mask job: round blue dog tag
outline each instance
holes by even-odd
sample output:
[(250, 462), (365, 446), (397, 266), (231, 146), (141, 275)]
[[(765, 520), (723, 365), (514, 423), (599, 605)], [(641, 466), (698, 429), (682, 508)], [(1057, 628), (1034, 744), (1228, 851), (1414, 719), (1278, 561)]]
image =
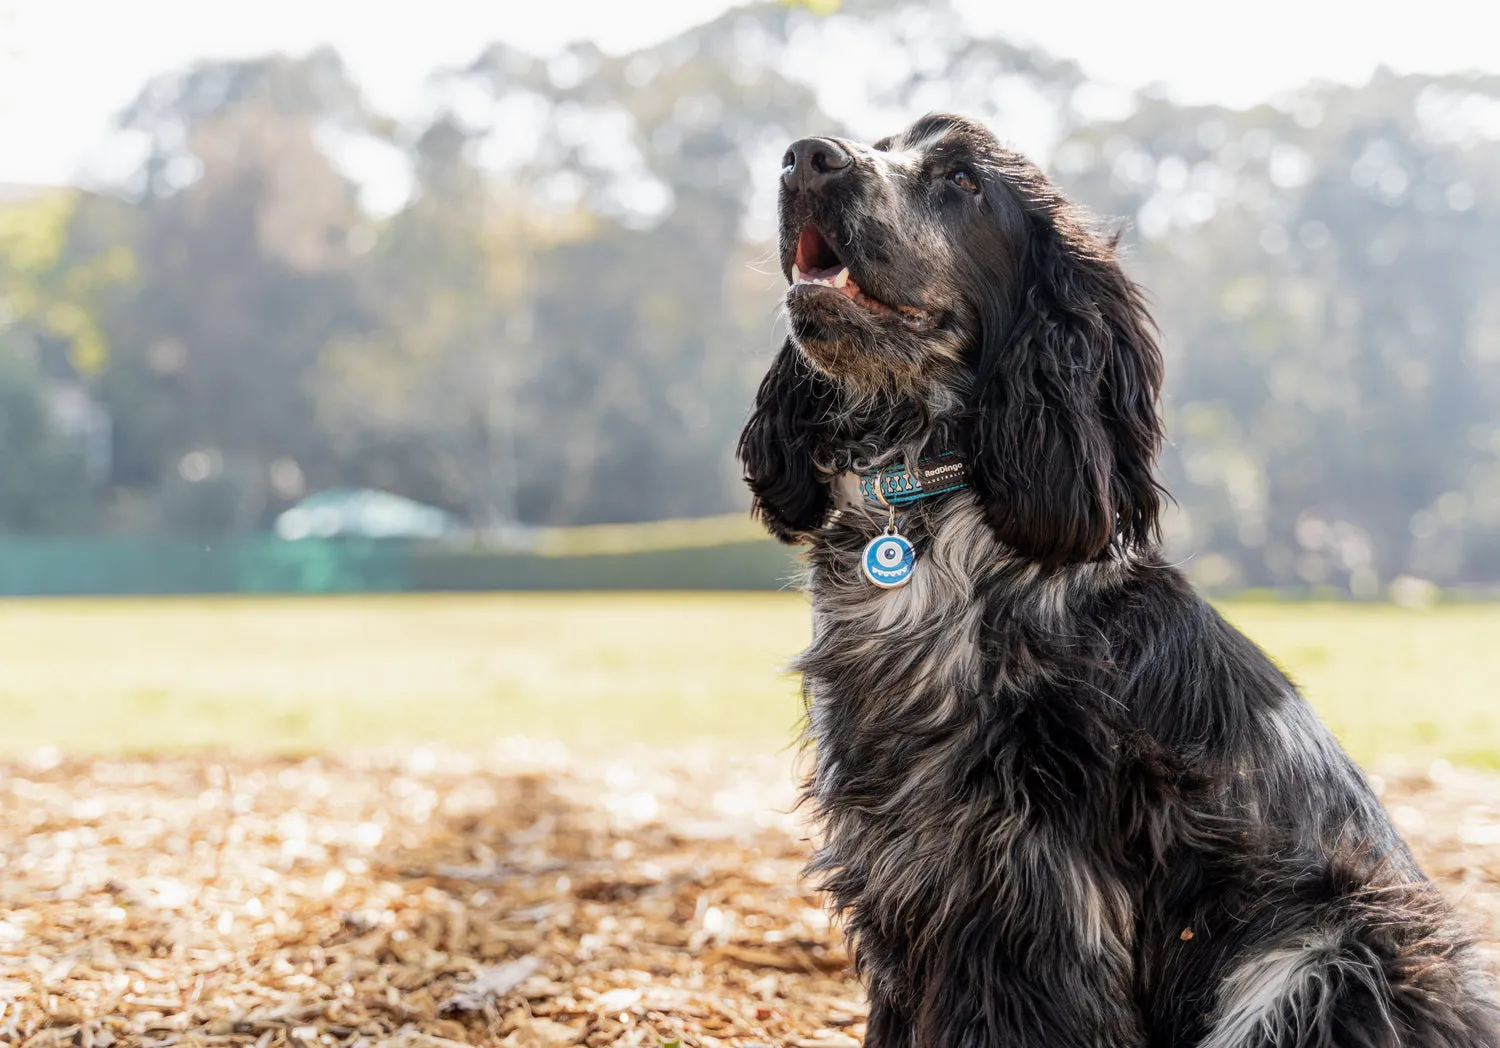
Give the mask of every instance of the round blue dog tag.
[(913, 548), (909, 541), (897, 534), (889, 533), (875, 537), (864, 549), (861, 564), (864, 574), (875, 585), (882, 588), (897, 588), (908, 582), (913, 571), (915, 557)]

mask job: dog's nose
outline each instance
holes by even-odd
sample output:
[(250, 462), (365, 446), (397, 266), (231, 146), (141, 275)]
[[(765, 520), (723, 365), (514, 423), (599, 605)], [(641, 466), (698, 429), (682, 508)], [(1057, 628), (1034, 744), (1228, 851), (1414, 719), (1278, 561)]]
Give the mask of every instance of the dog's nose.
[(805, 138), (792, 143), (783, 159), (782, 181), (790, 189), (812, 189), (820, 187), (851, 168), (853, 157), (834, 141), (824, 138)]

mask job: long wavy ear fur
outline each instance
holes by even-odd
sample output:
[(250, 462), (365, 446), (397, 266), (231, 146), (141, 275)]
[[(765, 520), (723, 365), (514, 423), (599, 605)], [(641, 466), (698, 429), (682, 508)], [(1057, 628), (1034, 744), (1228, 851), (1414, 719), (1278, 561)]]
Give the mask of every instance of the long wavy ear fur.
[(965, 449), (987, 518), (1001, 540), (1025, 556), (1047, 565), (1084, 561), (1098, 556), (1114, 542), (1136, 544), (1156, 541), (1162, 489), (1152, 471), (1163, 433), (1156, 407), (1163, 364), (1139, 289), (1126, 276), (1115, 258), (1115, 240), (1099, 237), (1038, 171), (1026, 186), (1027, 246), (1013, 291), (997, 285), (991, 300), (980, 303), (981, 330), (976, 379), (965, 425)]
[(832, 506), (829, 486), (818, 478), (814, 464), (815, 446), (835, 395), (828, 380), (817, 374), (789, 340), (784, 343), (759, 388), (751, 415), (740, 436), (736, 452), (744, 468), (745, 479), (753, 494), (752, 511), (780, 541), (791, 543), (799, 541), (800, 534), (820, 525)]

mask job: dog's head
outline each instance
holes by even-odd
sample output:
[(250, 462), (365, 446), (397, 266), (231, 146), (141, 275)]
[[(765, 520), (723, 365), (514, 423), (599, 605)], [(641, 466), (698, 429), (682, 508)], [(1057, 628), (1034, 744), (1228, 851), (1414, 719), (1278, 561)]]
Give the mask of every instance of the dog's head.
[(784, 540), (818, 526), (830, 507), (827, 483), (814, 466), (814, 455), (829, 444), (869, 436), (839, 428), (871, 424), (870, 414), (920, 404), (911, 416), (932, 421), (932, 411), (950, 414), (987, 518), (1003, 543), (1046, 565), (1088, 560), (1116, 545), (1153, 541), (1162, 493), (1152, 473), (1162, 433), (1156, 409), (1162, 362), (1140, 294), (1116, 262), (1114, 238), (1101, 236), (1030, 161), (1001, 145), (985, 127), (961, 117), (936, 114), (872, 145), (812, 137), (794, 143), (784, 155), (780, 199), (782, 268), (789, 284), (785, 305), (790, 337), (763, 383), (739, 448), (760, 517)]

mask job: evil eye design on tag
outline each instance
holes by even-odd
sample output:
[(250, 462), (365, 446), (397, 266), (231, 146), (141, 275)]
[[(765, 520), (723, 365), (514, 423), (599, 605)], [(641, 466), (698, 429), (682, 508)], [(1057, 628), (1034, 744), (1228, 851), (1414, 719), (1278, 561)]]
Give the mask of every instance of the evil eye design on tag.
[(865, 548), (862, 555), (862, 569), (869, 581), (880, 588), (898, 588), (909, 581), (913, 570), (915, 557), (912, 545), (902, 535), (884, 534), (873, 539)]

